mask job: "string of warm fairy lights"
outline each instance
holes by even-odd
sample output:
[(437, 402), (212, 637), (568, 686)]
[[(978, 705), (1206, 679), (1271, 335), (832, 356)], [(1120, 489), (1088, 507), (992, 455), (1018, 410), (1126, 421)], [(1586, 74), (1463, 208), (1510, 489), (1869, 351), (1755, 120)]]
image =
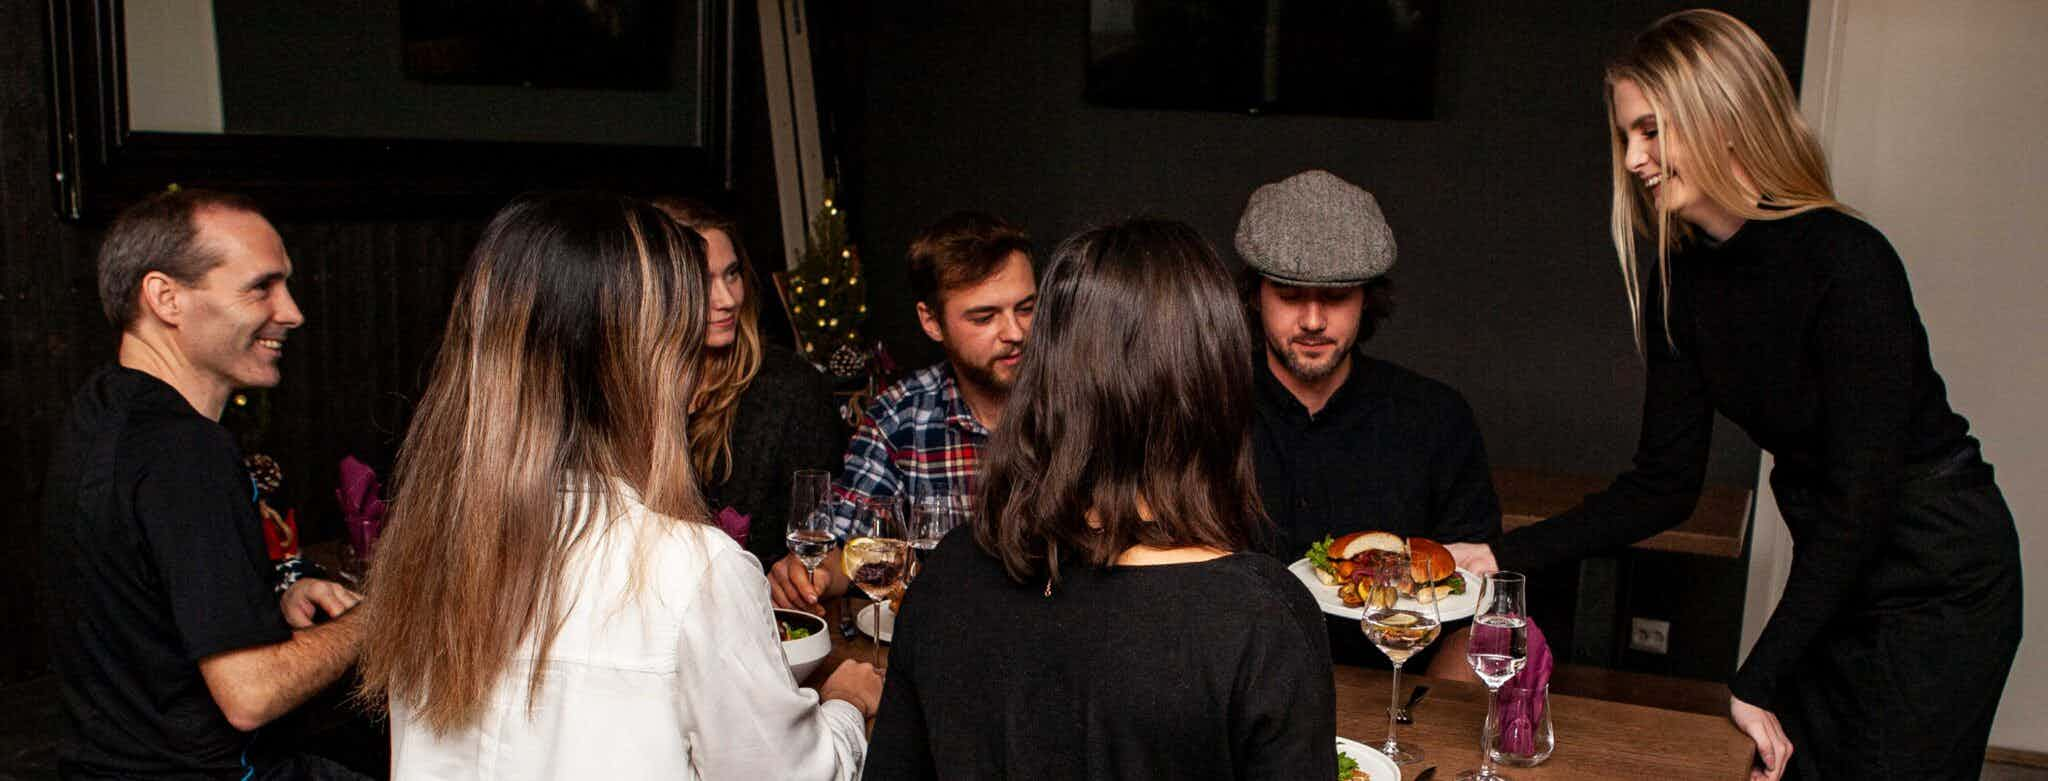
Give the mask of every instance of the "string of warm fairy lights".
[(837, 375), (850, 376), (860, 373), (866, 366), (866, 353), (862, 348), (859, 327), (868, 314), (858, 252), (848, 239), (846, 215), (835, 203), (829, 192), (812, 224), (807, 245), (796, 268), (786, 279), (792, 321), (801, 342), (801, 352), (814, 363), (824, 365)]

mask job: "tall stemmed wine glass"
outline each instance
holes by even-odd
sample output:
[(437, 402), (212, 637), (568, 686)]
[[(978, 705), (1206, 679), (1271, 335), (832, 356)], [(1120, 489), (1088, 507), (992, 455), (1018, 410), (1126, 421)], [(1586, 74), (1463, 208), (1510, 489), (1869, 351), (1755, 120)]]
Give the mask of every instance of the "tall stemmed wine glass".
[(1480, 768), (1461, 773), (1458, 781), (1505, 781), (1506, 777), (1496, 774), (1491, 749), (1494, 741), (1491, 733), (1499, 722), (1499, 689), (1522, 669), (1526, 661), (1528, 617), (1525, 575), (1511, 572), (1497, 572), (1487, 576), (1478, 614), (1475, 618), (1468, 647), (1468, 663), (1489, 689), (1489, 709), (1482, 735)]
[(1421, 746), (1397, 742), (1396, 715), (1399, 707), (1400, 675), (1403, 664), (1438, 638), (1441, 624), (1436, 600), (1399, 600), (1403, 584), (1433, 583), (1441, 576), (1434, 572), (1433, 562), (1429, 556), (1413, 557), (1407, 552), (1374, 552), (1370, 566), (1371, 572), (1362, 625), (1365, 635), (1392, 662), (1393, 674), (1388, 712), (1389, 733), (1379, 750), (1398, 764), (1406, 765), (1421, 761), (1424, 753)]
[(791, 481), (791, 493), (785, 537), (789, 549), (805, 567), (807, 580), (815, 582), (815, 571), (836, 540), (833, 530), (830, 511), (831, 486), (829, 473), (823, 470), (805, 469), (794, 471)]
[(948, 495), (922, 496), (911, 502), (909, 510), (909, 543), (914, 559), (913, 565), (906, 577), (906, 587), (921, 571), (929, 554), (946, 534), (963, 523), (965, 517), (964, 506), (959, 497)]
[(903, 588), (910, 566), (910, 549), (902, 496), (870, 499), (857, 509), (853, 525), (841, 550), (841, 564), (847, 578), (877, 604), (873, 623), (878, 664), (880, 651), (883, 605)]

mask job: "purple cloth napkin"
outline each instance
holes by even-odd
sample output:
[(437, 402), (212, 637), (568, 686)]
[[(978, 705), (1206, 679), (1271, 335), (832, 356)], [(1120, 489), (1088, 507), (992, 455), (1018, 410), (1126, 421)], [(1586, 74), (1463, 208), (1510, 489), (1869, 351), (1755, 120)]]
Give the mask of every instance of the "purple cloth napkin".
[(366, 562), (371, 558), (376, 540), (381, 534), (388, 508), (381, 496), (381, 484), (375, 470), (352, 456), (345, 456), (340, 463), (340, 476), (335, 495), (341, 507), (350, 545), (354, 548), (357, 556)]
[(1554, 659), (1543, 634), (1533, 620), (1528, 620), (1525, 665), (1499, 692), (1501, 721), (1500, 747), (1504, 752), (1526, 756), (1534, 753), (1537, 730), (1545, 716), (1547, 684), (1554, 667)]
[(719, 527), (743, 547), (746, 545), (751, 522), (751, 516), (739, 512), (730, 505), (720, 510), (716, 518)]

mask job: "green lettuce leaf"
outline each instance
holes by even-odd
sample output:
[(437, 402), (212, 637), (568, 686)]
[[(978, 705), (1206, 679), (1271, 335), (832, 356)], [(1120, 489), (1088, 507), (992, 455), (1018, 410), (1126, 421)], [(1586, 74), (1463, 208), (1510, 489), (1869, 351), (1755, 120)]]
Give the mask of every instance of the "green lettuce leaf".
[(1334, 572), (1334, 566), (1329, 555), (1329, 549), (1334, 541), (1333, 537), (1327, 535), (1322, 540), (1311, 545), (1305, 555), (1306, 559), (1317, 569)]

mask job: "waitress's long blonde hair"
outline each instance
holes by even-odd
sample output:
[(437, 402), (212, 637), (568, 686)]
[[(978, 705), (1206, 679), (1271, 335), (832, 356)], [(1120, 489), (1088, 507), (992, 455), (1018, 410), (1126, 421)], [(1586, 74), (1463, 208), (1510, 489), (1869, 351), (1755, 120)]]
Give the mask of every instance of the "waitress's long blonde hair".
[(1631, 81), (1639, 87), (1656, 115), (1660, 161), (1670, 161), (1664, 146), (1672, 137), (1683, 150), (1684, 170), (1675, 172), (1703, 197), (1747, 220), (1781, 219), (1818, 208), (1847, 209), (1835, 200), (1823, 149), (1801, 115), (1790, 82), (1779, 62), (1753, 30), (1727, 13), (1698, 8), (1666, 15), (1639, 35), (1628, 50), (1606, 68), (1605, 89), (1612, 164), (1611, 235), (1625, 281), (1638, 350), (1645, 350), (1644, 272), (1634, 246), (1638, 235), (1656, 240), (1659, 315), (1667, 345), (1673, 346), (1669, 325), (1670, 254), (1680, 241), (1692, 238), (1693, 228), (1656, 208), (1651, 195), (1627, 169), (1625, 119), (1615, 116), (1613, 90), (1617, 81)]
[(429, 383), (399, 455), (392, 516), (369, 580), (360, 695), (369, 702), (404, 707), (429, 729), (442, 734), (477, 724), (501, 675), (529, 642), (536, 655), (526, 687), (530, 704), (541, 687), (549, 650), (566, 612), (560, 589), (572, 548), (608, 533), (617, 514), (605, 500), (628, 490), (645, 507), (678, 523), (705, 522), (706, 511), (688, 459), (687, 410), (703, 338), (705, 307), (702, 241), (647, 203), (615, 195), (570, 193), (523, 197), (499, 212), (485, 229), (459, 287)]

